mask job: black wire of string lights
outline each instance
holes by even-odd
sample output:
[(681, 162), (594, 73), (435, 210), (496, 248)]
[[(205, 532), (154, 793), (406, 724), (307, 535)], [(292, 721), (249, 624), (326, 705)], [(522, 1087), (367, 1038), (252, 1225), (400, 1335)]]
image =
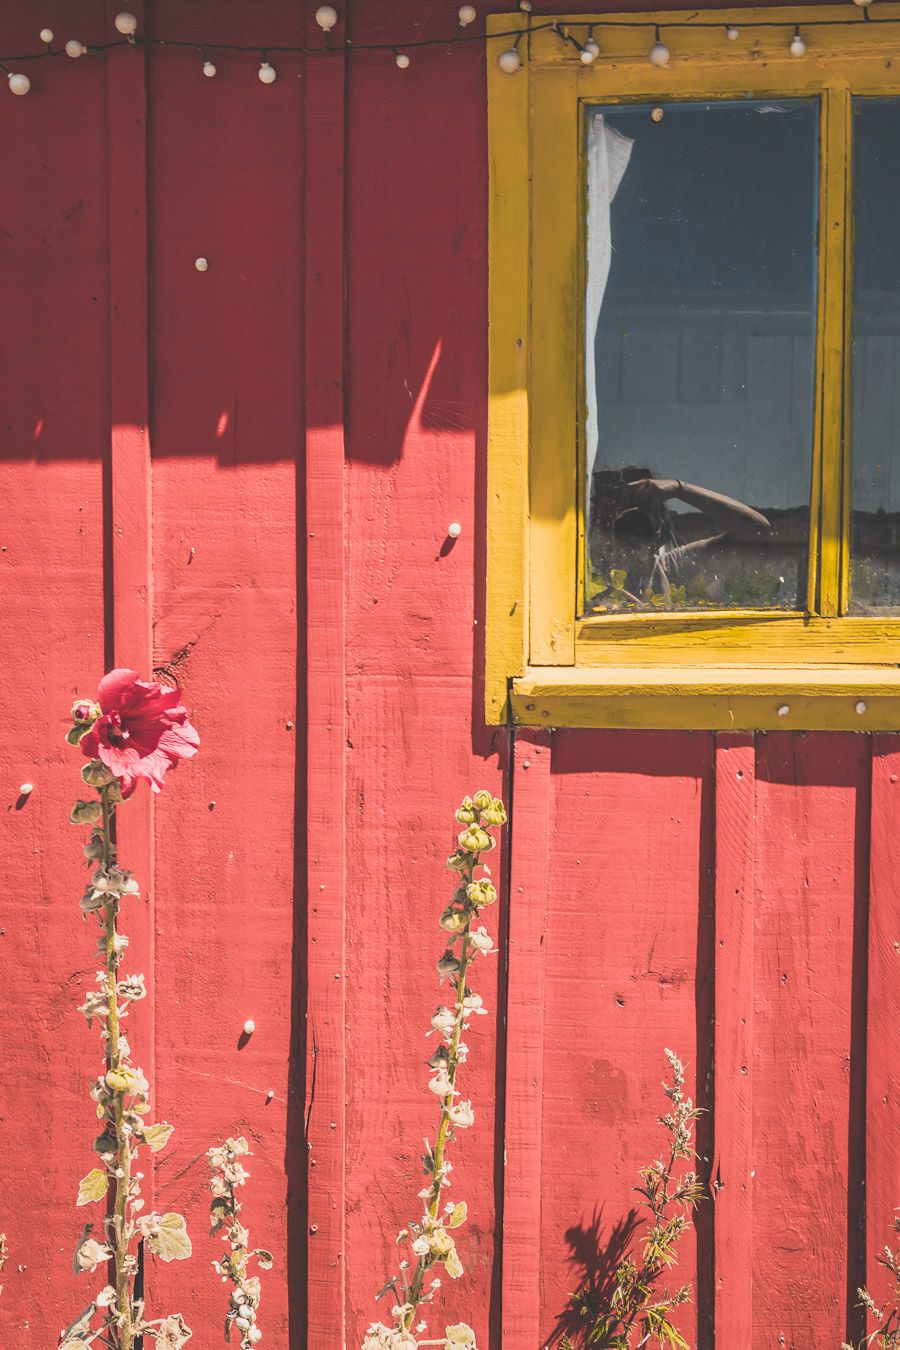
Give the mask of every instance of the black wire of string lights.
[[(513, 39), (513, 45), (504, 49), (497, 58), (500, 69), (511, 75), (521, 68), (520, 42), (541, 32), (554, 33), (564, 45), (572, 45), (584, 64), (591, 64), (602, 52), (594, 37), (595, 30), (610, 29), (652, 30), (655, 38), (646, 56), (652, 65), (667, 65), (671, 54), (661, 39), (663, 31), (683, 29), (724, 29), (727, 40), (736, 40), (741, 34), (736, 25), (719, 20), (585, 19), (532, 18), (532, 0), (519, 0), (518, 10), (528, 25), (490, 33), (465, 31), (478, 16), (474, 4), (463, 4), (458, 11), (459, 28), (449, 37), (418, 37), (399, 42), (375, 42), (333, 41), (332, 32), (338, 22), (338, 11), (331, 5), (318, 6), (315, 17), (324, 37), (320, 45), (261, 45), (139, 36), (136, 15), (122, 10), (114, 20), (119, 37), (105, 42), (85, 44), (73, 38), (54, 47), (55, 35), (48, 27), (40, 31), (42, 51), (0, 56), (0, 70), (7, 75), (12, 94), (27, 95), (32, 85), (27, 75), (8, 67), (65, 55), (73, 59), (122, 47), (190, 49), (200, 54), (204, 76), (214, 77), (218, 72), (209, 52), (234, 52), (260, 55), (259, 78), (266, 85), (274, 82), (278, 73), (269, 60), (270, 55), (328, 56), (340, 53), (392, 52), (399, 69), (410, 67), (409, 51), (474, 43), (489, 43)], [(788, 50), (795, 57), (803, 56), (808, 48), (800, 29), (859, 26), (863, 24), (899, 24), (900, 17), (871, 15), (870, 0), (854, 0), (858, 12), (854, 18), (778, 19), (753, 19), (741, 24), (747, 30), (776, 28), (793, 30)], [(574, 36), (573, 30), (583, 33), (583, 42)]]

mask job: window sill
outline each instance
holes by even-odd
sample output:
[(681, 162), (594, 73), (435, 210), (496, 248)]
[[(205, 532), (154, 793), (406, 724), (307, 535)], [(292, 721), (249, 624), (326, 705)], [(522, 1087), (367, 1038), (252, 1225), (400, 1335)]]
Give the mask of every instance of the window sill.
[(510, 703), (514, 723), (525, 726), (715, 730), (811, 730), (900, 731), (900, 667), (871, 665), (821, 666), (796, 667), (730, 667), (682, 668), (667, 666), (618, 667), (613, 669), (574, 667), (530, 667), (523, 676), (513, 680)]

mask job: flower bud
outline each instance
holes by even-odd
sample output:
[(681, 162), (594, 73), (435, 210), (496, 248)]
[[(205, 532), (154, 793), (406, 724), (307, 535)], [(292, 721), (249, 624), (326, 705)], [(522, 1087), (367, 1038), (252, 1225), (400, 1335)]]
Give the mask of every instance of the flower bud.
[(500, 826), (505, 824), (507, 820), (507, 814), (503, 802), (498, 798), (493, 798), (489, 806), (483, 810), (483, 815), (487, 825)]
[(467, 853), (473, 854), (493, 848), (495, 840), (481, 826), (471, 825), (459, 835), (458, 842), (460, 849)]
[(465, 852), (457, 851), (450, 855), (445, 862), (448, 869), (461, 872), (467, 870), (469, 859)]
[(468, 921), (467, 915), (462, 911), (450, 906), (441, 913), (439, 920), (439, 924), (442, 929), (455, 934), (460, 933), (465, 928)]
[(89, 724), (97, 719), (101, 714), (101, 708), (96, 702), (86, 699), (79, 699), (72, 705), (71, 714), (73, 722), (79, 725)]
[(107, 785), (114, 781), (115, 775), (98, 759), (93, 759), (83, 766), (81, 774), (83, 780), (88, 786), (99, 788)]
[(78, 800), (73, 806), (69, 817), (70, 823), (78, 825), (85, 824), (97, 824), (102, 818), (102, 808), (99, 801), (84, 801)]
[(483, 879), (471, 882), (466, 888), (466, 895), (469, 902), (477, 908), (483, 907), (494, 903), (498, 897), (492, 882)]
[(475, 806), (479, 811), (483, 812), (490, 807), (493, 799), (491, 794), (485, 790), (480, 790), (474, 794), (473, 802)]

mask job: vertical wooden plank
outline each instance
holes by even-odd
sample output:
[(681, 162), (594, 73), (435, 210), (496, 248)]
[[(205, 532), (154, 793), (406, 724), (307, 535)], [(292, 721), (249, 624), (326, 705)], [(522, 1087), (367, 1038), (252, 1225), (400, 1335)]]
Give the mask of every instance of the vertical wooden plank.
[(729, 1350), (751, 1350), (753, 1342), (752, 1242), (753, 1226), (752, 1173), (753, 1057), (754, 1025), (753, 1011), (755, 803), (755, 754), (752, 736), (720, 735), (716, 737), (715, 846), (716, 919), (715, 1020), (715, 1152), (712, 1179), (715, 1207), (715, 1325), (727, 1339)]
[[(489, 724), (506, 720), (508, 679), (523, 673), (526, 663), (527, 582), (526, 537), (528, 517), (528, 367), (530, 359), (530, 282), (529, 69), (527, 61), (512, 83), (496, 62), (496, 43), (488, 43), (486, 51), (488, 90), (503, 88), (503, 97), (488, 96), (488, 132), (491, 188), (488, 232), (489, 286), (488, 541), (487, 570), (485, 716)], [(501, 24), (503, 32), (520, 23), (506, 14), (487, 18), (488, 31)]]
[[(307, 740), (307, 1070), (308, 1226), (309, 1230), (307, 1344), (340, 1347), (345, 1338), (345, 906), (345, 790), (344, 495), (344, 272), (345, 58), (341, 52), (306, 60), (305, 281)], [(306, 39), (312, 46), (322, 40), (311, 11), (306, 22)], [(336, 44), (344, 40), (341, 26), (332, 34)]]
[(853, 1221), (849, 1151), (854, 1102), (852, 1093), (854, 964), (860, 791), (867, 791), (868, 751), (865, 737), (832, 733), (773, 733), (759, 739), (756, 784), (756, 864), (754, 958), (754, 1055), (748, 1071), (753, 1075), (753, 1289), (754, 1343), (840, 1344), (845, 1329), (849, 1234)]
[[(81, 753), (62, 742), (68, 712), (75, 695), (92, 693), (104, 659), (103, 566), (103, 464), (108, 448), (109, 330), (106, 180), (106, 95), (103, 63), (50, 60), (28, 64), (32, 93), (0, 101), (4, 183), (0, 304), (9, 321), (0, 328), (3, 415), (0, 419), (0, 647), (2, 651), (0, 767), (0, 861), (7, 884), (0, 919), (0, 984), (5, 1028), (0, 1096), (0, 1229), (8, 1236), (9, 1260), (0, 1277), (0, 1342), (26, 1350), (57, 1345), (61, 1328), (84, 1310), (84, 1284), (72, 1276), (71, 1254), (86, 1211), (73, 1208), (78, 1179), (91, 1165), (91, 1141), (98, 1131), (86, 1084), (99, 1063), (99, 1038), (76, 1010), (95, 979), (95, 925), (86, 926), (77, 902), (86, 878), (80, 851), (84, 832), (68, 825), (69, 809), (80, 791)], [(4, 51), (37, 51), (33, 9), (7, 6), (2, 10)], [(38, 19), (57, 28), (68, 21), (68, 9), (50, 3)], [(27, 780), (35, 789), (21, 801), (17, 789)]]
[(549, 822), (551, 811), (551, 737), (539, 731), (524, 731), (516, 736), (512, 766), (514, 800), (509, 887), (506, 1084), (505, 1153), (502, 1255), (502, 1345), (514, 1348), (539, 1345), (541, 1337), (540, 1306), (542, 1156), (542, 1112), (544, 1041), (544, 947), (549, 899)]
[[(201, 753), (169, 779), (156, 804), (157, 1110), (177, 1126), (172, 1142), (159, 1157), (157, 1206), (188, 1213), (197, 1260), (150, 1264), (154, 1308), (183, 1311), (196, 1339), (222, 1323), (224, 1286), (202, 1273), (216, 1246), (204, 1234), (205, 1150), (226, 1135), (245, 1133), (253, 1151), (244, 1212), (251, 1234), (275, 1256), (275, 1275), (262, 1294), (265, 1337), (280, 1347), (303, 1344), (305, 1217), (303, 998), (306, 956), (301, 923), (305, 922), (304, 578), (298, 578), (297, 515), (304, 498), (302, 293), (303, 59), (280, 51), (274, 85), (258, 81), (259, 52), (222, 54), (215, 79), (203, 78), (197, 49), (163, 46), (150, 54), (151, 293), (155, 664), (182, 684), (202, 739)], [(300, 45), (302, 16), (289, 0), (254, 7), (203, 0), (187, 12), (180, 0), (156, 0), (149, 13), (153, 32), (199, 43), (214, 29), (221, 42)], [(240, 1034), (247, 1017), (257, 1025), (251, 1038)], [(193, 266), (201, 254), (210, 260), (206, 273)]]
[(895, 1247), (894, 1216), (900, 1201), (900, 1071), (897, 1052), (899, 1024), (896, 993), (900, 958), (900, 866), (898, 860), (900, 809), (900, 736), (882, 735), (874, 737), (872, 772), (867, 1054), (866, 1207), (866, 1249), (869, 1260), (867, 1284), (876, 1299), (887, 1296), (891, 1281), (886, 1271), (875, 1265), (874, 1257), (889, 1243)]
[[(149, 268), (147, 148), (147, 48), (122, 46), (106, 53), (109, 244), (110, 378), (110, 437), (107, 467), (106, 666), (134, 668), (144, 680), (152, 679), (153, 582), (151, 540), (152, 493), (149, 418)], [(120, 857), (140, 882), (142, 903), (131, 907), (124, 919), (132, 954), (147, 977), (152, 999), (133, 1010), (132, 1040), (138, 1062), (146, 1066), (151, 1084), (156, 1091), (156, 1002), (158, 998), (155, 958), (155, 889), (153, 835), (153, 793), (143, 789), (118, 813), (116, 825)], [(144, 1186), (148, 1205), (153, 1205), (156, 1169), (147, 1167)], [(107, 30), (115, 32), (116, 0), (105, 0)], [(133, 9), (141, 32), (146, 18), (141, 0)]]
[[(579, 1287), (605, 1304), (612, 1294), (614, 1266), (640, 1243), (644, 1219), (635, 1191), (641, 1168), (659, 1156), (665, 1138), (656, 1120), (664, 1107), (665, 1049), (670, 1048), (685, 1062), (690, 1096), (705, 1103), (709, 1064), (707, 1016), (698, 1017), (698, 1004), (707, 1003), (708, 955), (702, 927), (708, 915), (712, 839), (708, 824), (712, 784), (711, 737), (701, 733), (556, 731), (553, 744), (552, 809), (546, 825), (550, 839), (549, 899), (544, 958), (544, 1049), (541, 1136), (541, 1345), (555, 1346), (562, 1331), (580, 1332), (580, 1320), (571, 1314), (570, 1293)], [(708, 1275), (706, 1252), (690, 1238), (680, 1245), (675, 1282), (695, 1285), (692, 1301), (678, 1310), (675, 1320), (682, 1335), (694, 1345), (700, 1319), (708, 1326), (708, 1291), (697, 1291), (698, 1265)]]

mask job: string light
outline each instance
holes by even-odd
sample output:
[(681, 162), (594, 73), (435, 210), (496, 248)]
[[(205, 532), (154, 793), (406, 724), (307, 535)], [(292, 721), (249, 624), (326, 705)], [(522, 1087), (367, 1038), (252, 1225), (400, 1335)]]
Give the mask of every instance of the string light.
[(592, 64), (600, 55), (600, 49), (593, 35), (593, 28), (590, 29), (588, 38), (581, 50), (580, 57), (581, 62), (586, 65)]
[(8, 79), (10, 91), (15, 95), (20, 96), (24, 96), (30, 91), (31, 83), (29, 79), (25, 74), (12, 72), (6, 72)]
[(512, 74), (520, 70), (522, 64), (520, 55), (518, 49), (518, 37), (514, 46), (503, 51), (498, 57), (498, 66), (505, 73)]
[[(667, 66), (672, 55), (660, 35), (666, 29), (719, 29), (732, 42), (742, 34), (738, 26), (714, 20), (677, 20), (657, 24), (644, 19), (601, 19), (590, 22), (568, 21), (563, 27), (557, 19), (531, 20), (532, 0), (516, 0), (518, 9), (528, 17), (526, 26), (490, 33), (464, 31), (478, 17), (474, 4), (464, 4), (458, 8), (459, 28), (450, 36), (412, 38), (400, 47), (389, 41), (352, 43), (353, 52), (391, 52), (399, 69), (409, 68), (411, 51), (474, 42), (488, 45), (512, 39), (512, 45), (501, 50), (497, 59), (501, 70), (511, 74), (521, 70), (523, 61), (519, 51), (520, 39), (544, 32), (554, 34), (564, 43), (573, 47), (582, 63), (590, 66), (602, 53), (593, 33), (593, 29), (653, 29), (656, 38), (646, 56), (653, 66)], [(201, 52), (203, 76), (211, 78), (217, 74), (217, 67), (204, 50), (249, 53), (261, 50), (237, 43), (207, 42), (205, 47), (186, 39), (137, 37), (137, 18), (129, 11), (121, 11), (115, 18), (119, 39), (87, 46), (75, 38), (67, 40), (62, 48), (53, 48), (54, 32), (49, 27), (39, 30), (44, 51), (0, 57), (0, 69), (11, 75), (4, 63), (20, 63), (58, 55), (63, 51), (74, 60), (90, 52), (97, 54), (127, 43), (133, 46), (183, 48)], [(270, 52), (312, 56), (352, 50), (349, 42), (332, 43), (331, 32), (338, 22), (338, 12), (333, 5), (320, 5), (314, 15), (324, 35), (324, 47), (281, 45), (268, 48)], [(804, 20), (803, 28), (847, 27), (861, 23), (900, 25), (900, 17), (872, 12), (872, 0), (853, 0), (861, 12), (854, 18), (820, 18)], [(791, 29), (783, 20), (761, 18), (744, 22), (742, 29)], [(805, 55), (808, 47), (799, 26), (795, 26), (788, 50), (795, 58)], [(273, 83), (278, 75), (264, 53), (257, 75), (263, 83)], [(27, 93), (24, 74), (9, 86), (15, 93)], [(587, 34), (583, 43), (571, 34), (573, 29)]]
[(209, 266), (208, 260), (204, 257), (199, 257), (195, 259), (195, 268), (198, 272), (203, 273), (207, 271)]
[(338, 21), (338, 15), (336, 9), (330, 5), (322, 5), (316, 10), (315, 17), (316, 22), (321, 29), (327, 34), (334, 28)]
[(664, 67), (669, 63), (670, 57), (670, 52), (661, 39), (660, 28), (657, 24), (655, 28), (655, 40), (648, 53), (648, 59), (651, 64), (658, 67)]

